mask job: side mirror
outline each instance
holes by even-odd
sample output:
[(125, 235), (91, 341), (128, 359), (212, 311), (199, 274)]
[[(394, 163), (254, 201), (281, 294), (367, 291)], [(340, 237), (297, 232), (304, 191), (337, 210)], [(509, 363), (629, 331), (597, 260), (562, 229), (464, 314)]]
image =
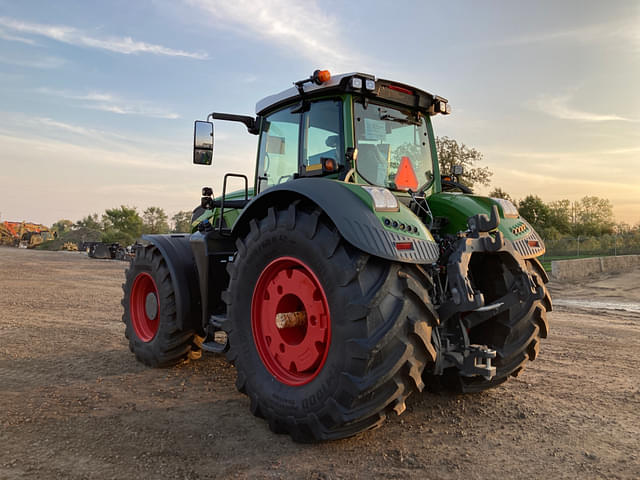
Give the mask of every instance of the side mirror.
[(454, 176), (460, 176), (464, 174), (464, 169), (462, 165), (454, 165), (453, 168), (453, 172), (452, 172)]
[(213, 156), (213, 143), (214, 133), (213, 122), (196, 121), (194, 128), (194, 150), (193, 163), (201, 165), (211, 165)]

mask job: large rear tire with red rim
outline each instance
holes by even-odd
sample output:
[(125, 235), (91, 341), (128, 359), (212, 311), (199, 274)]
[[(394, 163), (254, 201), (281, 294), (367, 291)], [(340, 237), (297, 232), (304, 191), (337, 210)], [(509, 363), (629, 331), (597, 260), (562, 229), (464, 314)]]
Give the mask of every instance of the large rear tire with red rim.
[(180, 329), (177, 322), (174, 290), (169, 270), (159, 250), (154, 245), (137, 249), (135, 257), (126, 273), (126, 280), (123, 285), (124, 295), (122, 302), (124, 310), (122, 319), (126, 327), (125, 335), (129, 342), (130, 349), (143, 364), (153, 367), (167, 367), (191, 359), (195, 359), (201, 357), (201, 350), (198, 345), (203, 340), (193, 331)]
[(228, 359), (237, 368), (237, 388), (250, 397), (251, 410), (254, 415), (267, 419), (270, 427), (275, 433), (289, 433), (296, 441), (307, 442), (343, 438), (380, 425), (390, 409), (402, 414), (408, 394), (423, 390), (422, 373), (427, 365), (434, 361), (435, 351), (431, 343), (431, 329), (435, 321), (435, 314), (425, 287), (429, 280), (426, 273), (418, 267), (396, 263), (369, 256), (346, 243), (326, 216), (316, 208), (296, 202), (284, 209), (270, 208), (264, 218), (251, 220), (248, 232), (238, 240), (236, 258), (228, 267), (230, 278), (229, 286), (223, 297), (227, 305), (227, 319), (224, 325), (229, 341)]

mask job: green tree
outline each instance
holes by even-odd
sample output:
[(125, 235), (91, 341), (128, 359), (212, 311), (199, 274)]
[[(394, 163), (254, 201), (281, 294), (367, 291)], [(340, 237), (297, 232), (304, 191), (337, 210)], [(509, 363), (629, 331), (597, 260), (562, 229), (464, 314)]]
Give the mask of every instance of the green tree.
[(63, 238), (64, 242), (68, 241), (75, 242), (81, 249), (83, 242), (96, 242), (102, 240), (102, 232), (97, 230), (84, 227), (79, 227), (73, 229), (65, 234)]
[(519, 202), (518, 208), (519, 214), (523, 217), (539, 232), (547, 228), (549, 216), (549, 209), (539, 196), (529, 195)]
[(579, 201), (575, 202), (575, 234), (580, 235), (595, 236), (612, 233), (615, 223), (613, 219), (613, 208), (611, 202), (607, 199), (601, 198), (594, 196), (585, 196)]
[(59, 236), (63, 236), (66, 232), (70, 231), (72, 226), (73, 226), (73, 222), (71, 220), (65, 219), (61, 219), (53, 224), (51, 230), (54, 232)]
[(102, 239), (105, 242), (118, 242), (124, 245), (132, 244), (135, 240), (141, 236), (142, 230), (143, 222), (135, 207), (129, 207), (122, 205), (121, 207), (106, 210), (102, 217), (104, 228)]
[(548, 226), (553, 228), (562, 234), (572, 234), (572, 211), (571, 202), (565, 199), (563, 200), (554, 201), (547, 204), (548, 210)]
[(170, 229), (168, 222), (168, 217), (164, 210), (160, 207), (150, 206), (143, 213), (143, 232), (151, 234), (162, 234), (169, 233)]
[(515, 203), (512, 197), (507, 193), (499, 187), (495, 187), (489, 194), (489, 197), (504, 199), (513, 202), (511, 203)]
[(174, 226), (173, 231), (175, 233), (180, 233), (191, 232), (191, 223), (192, 211), (180, 211), (172, 216), (172, 222)]
[(102, 225), (100, 221), (97, 213), (93, 213), (95, 214), (90, 214), (78, 221), (74, 225), (74, 229), (86, 228), (91, 230), (100, 231), (102, 230)]
[(614, 232), (619, 235), (624, 234), (631, 234), (635, 228), (625, 222), (620, 222), (616, 224), (614, 228)]
[(441, 175), (447, 175), (452, 173), (454, 165), (462, 165), (464, 172), (459, 181), (470, 188), (477, 184), (488, 186), (491, 178), (493, 174), (488, 167), (480, 167), (474, 166), (483, 161), (483, 156), (481, 152), (462, 143), (459, 144), (456, 140), (445, 137), (436, 137), (436, 145)]

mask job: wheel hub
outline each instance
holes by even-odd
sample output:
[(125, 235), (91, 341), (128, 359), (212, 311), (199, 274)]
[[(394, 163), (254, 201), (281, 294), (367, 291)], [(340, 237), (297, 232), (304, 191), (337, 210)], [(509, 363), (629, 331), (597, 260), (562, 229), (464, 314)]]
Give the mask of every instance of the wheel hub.
[(155, 292), (149, 292), (146, 297), (145, 302), (145, 312), (147, 316), (150, 320), (155, 320), (157, 316), (158, 310), (158, 303), (157, 298)]
[(280, 257), (269, 264), (262, 272), (256, 284), (252, 301), (252, 331), (258, 353), (264, 365), (277, 380), (287, 385), (296, 386), (307, 383), (317, 376), (321, 370), (328, 354), (330, 339), (330, 318), (327, 298), (318, 279), (310, 268), (301, 261), (292, 257)]
[(130, 313), (133, 329), (140, 340), (144, 342), (148, 342), (152, 340), (157, 333), (159, 325), (159, 311), (158, 290), (155, 282), (153, 278), (149, 273), (141, 272), (136, 276), (131, 290), (130, 301)]

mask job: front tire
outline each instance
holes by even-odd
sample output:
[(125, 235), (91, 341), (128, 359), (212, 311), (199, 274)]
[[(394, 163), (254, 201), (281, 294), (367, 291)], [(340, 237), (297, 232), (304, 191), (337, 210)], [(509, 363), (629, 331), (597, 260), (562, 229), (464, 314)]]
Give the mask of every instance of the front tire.
[(125, 325), (125, 335), (129, 342), (129, 347), (139, 361), (150, 367), (165, 367), (174, 365), (186, 360), (200, 358), (201, 350), (198, 345), (203, 340), (195, 332), (182, 330), (178, 327), (174, 289), (168, 267), (159, 250), (154, 245), (136, 248), (136, 255), (126, 273), (126, 280), (123, 285), (124, 295), (122, 302), (124, 310), (122, 319)]
[[(319, 210), (296, 203), (280, 210), (270, 208), (265, 218), (250, 221), (250, 231), (237, 242), (237, 258), (229, 265), (230, 283), (224, 298), (228, 307), (225, 326), (231, 345), (226, 357), (237, 367), (237, 388), (250, 397), (252, 414), (267, 419), (272, 430), (277, 433), (289, 433), (294, 440), (305, 442), (343, 438), (380, 425), (390, 409), (402, 414), (408, 394), (423, 390), (422, 372), (436, 357), (431, 341), (431, 328), (435, 321), (435, 314), (423, 285), (425, 273), (417, 268), (371, 257), (347, 244), (329, 221)], [(275, 324), (277, 313), (302, 312), (304, 320), (294, 326), (278, 328)]]
[[(525, 260), (528, 274), (532, 277), (535, 287), (543, 293), (539, 298), (533, 299), (533, 294), (527, 299), (522, 299), (507, 310), (472, 329), (469, 333), (470, 343), (486, 345), (490, 348), (496, 350), (497, 356), (494, 362), (496, 374), (490, 381), (480, 377), (466, 377), (459, 375), (457, 369), (449, 369), (445, 372), (443, 380), (446, 387), (451, 390), (463, 393), (480, 392), (497, 386), (507, 381), (510, 376), (517, 377), (529, 362), (537, 359), (541, 340), (547, 337), (549, 329), (547, 313), (552, 310), (552, 302), (546, 284), (549, 280), (542, 266), (536, 258)], [(470, 267), (473, 275), (474, 285), (484, 293), (487, 303), (494, 301), (509, 291), (513, 284), (513, 278), (504, 262), (497, 255), (482, 255), (472, 259)]]

